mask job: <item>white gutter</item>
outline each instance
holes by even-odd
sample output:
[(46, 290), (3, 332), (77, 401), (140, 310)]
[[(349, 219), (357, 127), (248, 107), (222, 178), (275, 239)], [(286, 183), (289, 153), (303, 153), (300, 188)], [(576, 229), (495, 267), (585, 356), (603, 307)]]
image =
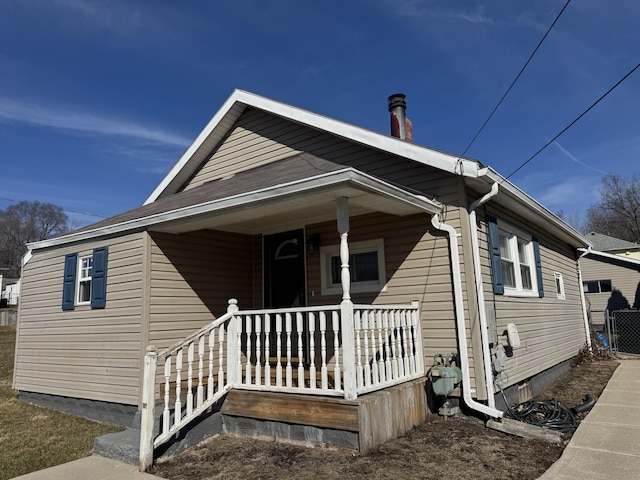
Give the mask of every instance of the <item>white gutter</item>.
[(466, 327), (464, 315), (462, 283), (459, 261), (459, 253), (457, 239), (458, 235), (454, 227), (440, 222), (438, 214), (434, 214), (431, 221), (432, 225), (438, 230), (444, 231), (448, 234), (450, 241), (450, 246), (449, 250), (453, 277), (455, 310), (458, 344), (462, 374), (462, 390), (464, 403), (470, 408), (493, 418), (501, 418), (504, 412), (480, 403), (474, 400), (471, 396), (471, 391), (469, 367), (468, 348), (466, 336)]
[(582, 304), (583, 316), (585, 327), (585, 332), (587, 345), (590, 351), (592, 347), (591, 344), (590, 331), (586, 306), (586, 301), (584, 292), (584, 288), (582, 274), (581, 270), (580, 259), (588, 254), (592, 251), (591, 246), (586, 249), (581, 249), (582, 252), (577, 261), (578, 277), (581, 300)]
[(481, 344), (482, 351), (488, 403), (489, 407), (495, 408), (495, 393), (493, 387), (492, 363), (491, 360), (488, 335), (487, 320), (480, 259), (479, 244), (476, 219), (476, 209), (498, 194), (499, 182), (494, 182), (489, 192), (479, 199), (472, 203), (469, 209), (469, 221), (472, 244), (472, 256), (475, 275), (475, 282), (479, 316)]

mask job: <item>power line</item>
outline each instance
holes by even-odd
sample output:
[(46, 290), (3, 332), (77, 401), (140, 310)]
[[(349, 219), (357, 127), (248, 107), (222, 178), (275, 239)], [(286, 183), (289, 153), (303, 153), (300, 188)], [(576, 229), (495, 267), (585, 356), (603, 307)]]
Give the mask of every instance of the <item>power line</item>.
[(504, 179), (503, 182), (507, 180), (530, 162), (539, 154), (562, 135), (607, 96), (623, 82), (640, 67), (640, 63), (633, 68), (592, 104), (575, 119), (563, 129), (555, 136), (536, 152)]
[[(91, 216), (103, 219), (108, 218), (108, 217), (101, 215), (96, 214), (87, 212), (83, 212), (72, 210), (62, 208), (65, 213), (81, 214), (79, 215), (82, 215)], [(16, 200), (4, 197), (0, 197), (0, 200), (2, 200), (14, 203), (20, 203), (21, 201)]]
[(496, 112), (502, 103), (531, 61), (565, 10), (569, 4), (571, 0), (567, 0), (565, 4), (554, 20), (529, 57), (519, 72), (503, 95), (493, 109), (489, 115), (475, 135), (459, 157), (458, 162), (464, 156), (480, 134)]

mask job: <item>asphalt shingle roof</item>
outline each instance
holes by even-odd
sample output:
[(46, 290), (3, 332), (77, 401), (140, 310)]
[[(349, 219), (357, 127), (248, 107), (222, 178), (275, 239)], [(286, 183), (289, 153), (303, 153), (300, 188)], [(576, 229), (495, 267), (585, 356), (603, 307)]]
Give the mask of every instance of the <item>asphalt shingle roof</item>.
[(602, 252), (622, 250), (640, 250), (640, 244), (635, 243), (613, 237), (595, 232), (592, 232), (587, 235), (587, 239), (592, 243), (594, 249)]

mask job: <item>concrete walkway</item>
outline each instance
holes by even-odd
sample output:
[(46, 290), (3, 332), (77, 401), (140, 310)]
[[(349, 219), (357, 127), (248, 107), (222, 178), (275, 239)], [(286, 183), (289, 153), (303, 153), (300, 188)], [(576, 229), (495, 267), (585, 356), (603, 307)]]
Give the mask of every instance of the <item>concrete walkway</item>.
[(165, 480), (160, 477), (144, 473), (139, 472), (137, 466), (123, 463), (97, 455), (93, 455), (88, 457), (42, 470), (23, 475), (15, 478), (15, 480), (124, 480)]
[(581, 423), (561, 457), (539, 480), (582, 480), (599, 479), (614, 480), (640, 479), (640, 359), (622, 360), (593, 409)]

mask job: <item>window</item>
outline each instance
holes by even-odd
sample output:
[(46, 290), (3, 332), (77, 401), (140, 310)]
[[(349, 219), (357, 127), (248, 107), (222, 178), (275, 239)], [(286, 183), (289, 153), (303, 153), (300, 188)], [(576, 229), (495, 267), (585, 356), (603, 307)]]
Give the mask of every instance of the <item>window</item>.
[(108, 252), (108, 247), (94, 248), (91, 255), (79, 256), (77, 252), (65, 255), (63, 287), (62, 310), (74, 310), (76, 305), (90, 305), (92, 309), (105, 308), (106, 301), (107, 268)]
[(612, 280), (593, 280), (591, 281), (584, 281), (583, 284), (586, 293), (605, 293), (612, 292)]
[(504, 223), (498, 221), (493, 217), (487, 217), (490, 250), (491, 254), (492, 276), (494, 293), (504, 295), (544, 297), (542, 278), (539, 243), (537, 239)]
[(78, 266), (79, 268), (77, 279), (77, 296), (76, 303), (77, 305), (90, 303), (91, 297), (91, 289), (93, 265), (93, 256), (89, 256), (80, 258)]
[[(373, 241), (355, 242), (349, 245), (349, 268), (351, 283), (351, 292), (385, 291), (386, 275), (384, 260), (384, 247), (382, 238)], [(322, 293), (324, 295), (342, 293), (341, 276), (341, 262), (339, 254), (339, 245), (323, 247), (320, 248)]]
[(557, 298), (560, 299), (565, 299), (565, 294), (564, 287), (563, 278), (562, 274), (558, 272), (554, 272), (554, 276), (556, 289)]

